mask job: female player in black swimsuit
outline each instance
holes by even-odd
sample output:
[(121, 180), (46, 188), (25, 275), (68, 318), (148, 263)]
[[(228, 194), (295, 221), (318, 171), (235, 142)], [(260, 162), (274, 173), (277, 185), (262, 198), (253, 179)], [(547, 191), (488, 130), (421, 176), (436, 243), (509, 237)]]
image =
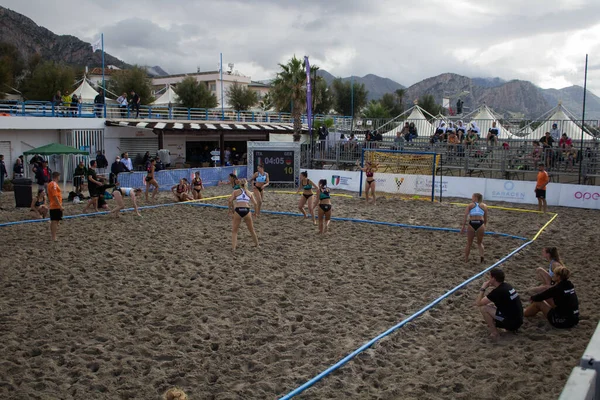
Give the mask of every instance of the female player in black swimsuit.
[(190, 196), (188, 192), (189, 192), (187, 181), (185, 178), (180, 179), (180, 180), (178, 185), (174, 185), (171, 189), (172, 192), (176, 200), (181, 202), (186, 201), (193, 200), (192, 196)]
[(159, 189), (159, 185), (155, 178), (156, 160), (152, 159), (149, 166), (147, 171), (147, 175), (145, 179), (146, 184), (145, 199), (148, 202), (148, 197), (150, 186), (154, 186), (152, 195), (152, 199), (154, 199), (158, 193)]
[(308, 209), (309, 213), (313, 216), (313, 222), (316, 226), (316, 216), (314, 212), (316, 201), (311, 201), (313, 195), (312, 188), (319, 189), (308, 177), (307, 172), (303, 171), (300, 175), (299, 186), (297, 192), (298, 194), (302, 188), (303, 193), (299, 200), (298, 208), (304, 216), (304, 218), (308, 218), (308, 216), (304, 209), (304, 205), (308, 203)]
[(246, 224), (257, 248), (259, 246), (257, 234), (254, 229), (251, 215), (250, 204), (252, 202), (256, 208), (256, 202), (252, 193), (247, 191), (247, 179), (241, 179), (239, 182), (239, 189), (234, 189), (228, 201), (229, 207), (229, 215), (232, 215), (232, 248), (235, 252), (237, 245), (237, 237), (240, 224), (243, 220)]
[(255, 172), (251, 179), (255, 188), (254, 192), (255, 196), (256, 205), (255, 214), (255, 218), (259, 218), (264, 195), (263, 190), (270, 184), (269, 178), (269, 174), (264, 171), (264, 165), (260, 164), (257, 167), (257, 172)]
[(193, 197), (195, 200), (203, 198), (202, 191), (204, 188), (202, 180), (200, 176), (200, 172), (196, 171), (193, 179), (192, 182)]
[(49, 209), (46, 203), (46, 197), (44, 189), (39, 189), (36, 197), (32, 201), (31, 207), (31, 211), (35, 218), (44, 219), (46, 218)]
[(483, 195), (479, 193), (474, 193), (472, 196), (472, 202), (466, 207), (462, 226), (461, 233), (467, 233), (467, 244), (465, 250), (465, 262), (469, 261), (470, 250), (475, 237), (477, 237), (477, 242), (480, 258), (480, 262), (484, 263), (484, 250), (483, 239), (488, 219), (488, 211), (487, 207), (483, 202)]
[(361, 171), (365, 172), (366, 176), (365, 189), (365, 193), (367, 204), (369, 201), (369, 193), (371, 193), (373, 200), (373, 204), (375, 204), (376, 200), (375, 188), (376, 184), (375, 181), (374, 174), (378, 169), (378, 165), (368, 161), (365, 163), (365, 167), (359, 167)]
[(332, 208), (330, 192), (329, 188), (327, 186), (327, 180), (321, 179), (318, 186), (318, 202), (319, 208), (318, 212), (319, 228), (319, 233), (322, 234), (327, 233), (332, 213)]

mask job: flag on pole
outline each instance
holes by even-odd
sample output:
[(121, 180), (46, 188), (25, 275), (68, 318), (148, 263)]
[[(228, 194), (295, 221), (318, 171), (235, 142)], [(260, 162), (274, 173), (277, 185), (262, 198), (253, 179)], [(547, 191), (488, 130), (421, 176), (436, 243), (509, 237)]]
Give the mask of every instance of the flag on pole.
[(305, 65), (307, 82), (306, 85), (307, 112), (308, 126), (309, 133), (312, 135), (312, 97), (311, 78), (310, 73), (311, 71), (308, 56), (305, 56)]
[(99, 39), (95, 42), (91, 44), (93, 53), (94, 52), (102, 48), (102, 43), (101, 39)]

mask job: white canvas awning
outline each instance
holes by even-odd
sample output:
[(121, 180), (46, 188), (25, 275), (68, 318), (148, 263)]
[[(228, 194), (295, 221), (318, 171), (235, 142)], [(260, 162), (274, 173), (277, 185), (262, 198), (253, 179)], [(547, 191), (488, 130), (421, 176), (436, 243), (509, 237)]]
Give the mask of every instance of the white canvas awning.
[(163, 106), (165, 107), (178, 105), (179, 101), (179, 97), (170, 85), (162, 95), (150, 104), (153, 106)]
[[(561, 133), (565, 133), (573, 140), (581, 140), (582, 136), (582, 129), (578, 124), (574, 122), (574, 119), (570, 113), (560, 104), (549, 113), (546, 113), (551, 115), (545, 121), (534, 130), (532, 134), (527, 136), (528, 139), (539, 139), (543, 137), (546, 132), (551, 132), (553, 124), (556, 124)], [(591, 140), (595, 138), (586, 131), (585, 130), (583, 138), (585, 140)]]
[(477, 125), (480, 129), (480, 133), (482, 137), (487, 137), (489, 130), (492, 126), (493, 122), (496, 122), (496, 126), (499, 130), (499, 139), (510, 139), (515, 137), (509, 130), (505, 128), (498, 122), (496, 117), (492, 111), (488, 106), (484, 105), (477, 111), (471, 121), (475, 121)]

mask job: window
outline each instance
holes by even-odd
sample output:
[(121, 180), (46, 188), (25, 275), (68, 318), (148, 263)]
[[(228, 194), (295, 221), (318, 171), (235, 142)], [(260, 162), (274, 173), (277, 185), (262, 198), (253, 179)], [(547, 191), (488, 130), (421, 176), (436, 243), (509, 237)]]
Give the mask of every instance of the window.
[(216, 83), (210, 83), (209, 85), (209, 89), (211, 92), (215, 92), (216, 90)]

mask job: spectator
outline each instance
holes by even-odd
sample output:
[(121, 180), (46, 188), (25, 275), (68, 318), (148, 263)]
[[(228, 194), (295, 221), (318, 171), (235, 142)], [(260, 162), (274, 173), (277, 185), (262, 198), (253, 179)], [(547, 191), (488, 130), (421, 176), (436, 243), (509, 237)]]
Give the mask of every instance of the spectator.
[(93, 206), (95, 211), (98, 212), (99, 198), (102, 193), (99, 187), (103, 186), (103, 184), (98, 177), (96, 171), (96, 160), (90, 161), (90, 166), (87, 172), (88, 188), (90, 196), (90, 199), (83, 211), (85, 214), (90, 206)]
[(416, 127), (414, 123), (412, 121), (409, 125), (408, 136), (407, 141), (410, 142), (417, 137), (418, 137), (418, 132)]
[(15, 179), (24, 177), (24, 168), (23, 155), (22, 155), (17, 158), (13, 167), (13, 176)]
[(52, 101), (51, 101), (55, 117), (56, 115), (57, 117), (60, 111), (61, 111), (62, 95), (60, 90), (59, 89), (53, 97), (52, 96)]
[(467, 130), (462, 120), (459, 120), (456, 127), (457, 134), (462, 142), (466, 136)]
[(142, 162), (145, 168), (147, 169), (148, 167), (149, 162), (151, 158), (150, 153), (149, 151), (146, 151), (143, 157)]
[(86, 168), (83, 160), (81, 160), (78, 165), (75, 169), (73, 176), (73, 183), (75, 190), (76, 194), (79, 195), (83, 192), (84, 188), (84, 180), (87, 176), (87, 168)]
[[(230, 166), (231, 164), (231, 148), (229, 147), (227, 147), (224, 152), (224, 161), (226, 166)], [(160, 161), (160, 160), (157, 156), (157, 165)], [(158, 167), (158, 165), (156, 166)], [(158, 168), (156, 169), (158, 170)]]
[(566, 133), (563, 133), (561, 138), (560, 139), (559, 144), (559, 148), (565, 149), (572, 146), (572, 139), (568, 137)]
[(57, 240), (57, 235), (59, 223), (63, 217), (63, 213), (64, 209), (62, 205), (62, 195), (61, 190), (58, 184), (60, 176), (60, 172), (53, 172), (51, 176), (51, 182), (48, 186), (49, 208), (50, 218), (51, 238), (55, 243)]
[[(394, 140), (394, 146), (397, 150), (402, 148), (405, 141), (406, 140), (404, 134), (403, 136), (402, 131), (398, 131)], [(408, 136), (408, 132), (407, 131), (406, 136)]]
[(110, 180), (109, 180), (111, 184), (116, 184), (117, 180), (118, 182), (118, 177), (119, 173), (124, 172), (129, 172), (129, 171), (125, 165), (121, 162), (121, 157), (117, 156), (114, 163), (111, 166)]
[(532, 302), (526, 309), (524, 315), (529, 318), (535, 316), (541, 311), (553, 327), (560, 329), (566, 329), (571, 328), (578, 324), (579, 320), (579, 305), (574, 286), (569, 279), (570, 277), (570, 271), (565, 267), (561, 265), (554, 269), (554, 279), (556, 284), (544, 291), (531, 297)]
[(75, 93), (72, 95), (70, 107), (71, 111), (71, 116), (75, 117), (76, 116), (79, 114), (79, 106), (80, 100), (79, 102), (79, 98)]
[(71, 107), (71, 100), (73, 100), (69, 94), (64, 94), (61, 100), (62, 100), (62, 105), (63, 107), (66, 111), (67, 116), (71, 116), (71, 111), (70, 113)]
[(561, 134), (559, 128), (558, 130), (558, 125), (557, 123), (553, 123), (552, 125), (552, 129), (550, 130), (550, 134), (552, 138), (554, 141), (558, 141), (560, 138)]
[(0, 193), (2, 193), (5, 178), (8, 178), (8, 175), (4, 160), (4, 155), (0, 154)]
[(534, 167), (537, 166), (541, 159), (542, 155), (542, 149), (540, 146), (540, 142), (538, 141), (533, 141), (533, 149), (531, 155), (532, 160), (534, 164), (533, 165)]
[(46, 203), (46, 197), (45, 193), (43, 189), (38, 189), (37, 196), (32, 199), (31, 207), (30, 207), (33, 217), (39, 219), (45, 219), (48, 213), (48, 207)]
[(120, 114), (122, 118), (125, 118), (126, 116), (128, 105), (127, 95), (124, 91), (124, 93), (116, 99), (117, 102), (119, 106)]
[(460, 142), (456, 133), (454, 130), (450, 130), (448, 136), (448, 144), (451, 145), (458, 145)]
[(554, 151), (552, 149), (554, 142), (554, 140), (550, 133), (551, 132), (546, 132), (544, 136), (539, 140), (542, 145), (544, 150), (543, 150), (545, 158), (546, 166), (549, 168), (554, 165), (555, 157)]
[(155, 172), (157, 172), (165, 169), (165, 166), (163, 162), (161, 161), (160, 157), (157, 156), (155, 160), (156, 160), (155, 168)]
[(97, 167), (99, 169), (106, 169), (108, 166), (108, 162), (105, 156), (102, 151), (98, 150), (96, 153), (96, 157)]
[(492, 145), (496, 145), (498, 143), (498, 139), (500, 131), (497, 127), (497, 125), (496, 121), (493, 121), (491, 126), (488, 132), (487, 138), (487, 142)]
[(136, 114), (135, 118), (139, 118), (141, 99), (139, 95), (133, 90), (131, 92), (132, 99), (130, 105), (132, 109), (136, 111)]
[[(498, 337), (498, 327), (509, 331), (516, 332), (521, 326), (523, 322), (523, 310), (521, 301), (519, 296), (515, 289), (509, 284), (505, 282), (505, 273), (501, 270), (495, 267), (490, 273), (490, 279), (484, 283), (480, 290), (476, 303), (479, 308), (488, 327), (492, 340)], [(485, 297), (485, 292), (490, 287), (495, 288)]]
[(52, 178), (52, 172), (49, 168), (46, 160), (42, 160), (39, 165), (37, 165), (34, 169), (36, 181), (39, 189), (43, 189), (47, 191), (48, 185)]
[(133, 171), (133, 165), (132, 161), (129, 157), (128, 153), (126, 152), (124, 153), (123, 153), (121, 161), (125, 166), (127, 171)]
[(554, 140), (550, 132), (546, 132), (545, 134), (539, 141), (543, 146), (544, 149), (553, 147)]
[(478, 139), (480, 138), (480, 129), (475, 121), (472, 121), (470, 124), (470, 129), (476, 134)]
[(326, 140), (329, 133), (324, 125), (321, 125), (318, 129), (318, 138), (320, 142), (324, 142)]
[(407, 141), (408, 141), (409, 129), (409, 123), (407, 120), (404, 124), (403, 128), (399, 131), (399, 135), (396, 137), (401, 136)]
[(104, 113), (104, 108), (105, 98), (103, 92), (103, 91), (100, 87), (100, 91), (96, 97), (95, 95), (94, 104), (95, 114), (97, 118), (102, 118), (102, 117)]
[(569, 172), (573, 172), (573, 169), (575, 161), (578, 160), (578, 150), (571, 145), (568, 145), (566, 151), (565, 150), (567, 168)]
[(466, 136), (465, 143), (467, 147), (470, 147), (476, 144), (478, 140), (478, 136), (477, 136), (476, 132), (471, 129), (469, 129)]

